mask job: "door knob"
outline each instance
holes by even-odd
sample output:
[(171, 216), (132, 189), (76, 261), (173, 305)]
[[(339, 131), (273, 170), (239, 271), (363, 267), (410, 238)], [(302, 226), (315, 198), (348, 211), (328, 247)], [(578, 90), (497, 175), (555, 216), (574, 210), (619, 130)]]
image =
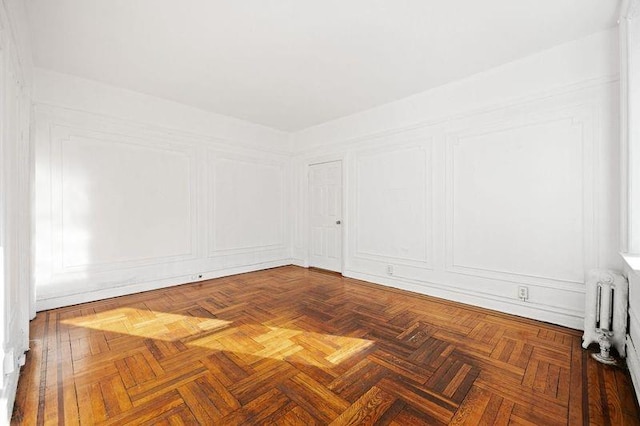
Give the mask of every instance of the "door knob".
[(336, 223), (338, 225), (342, 224), (341, 223), (341, 220), (337, 220)]

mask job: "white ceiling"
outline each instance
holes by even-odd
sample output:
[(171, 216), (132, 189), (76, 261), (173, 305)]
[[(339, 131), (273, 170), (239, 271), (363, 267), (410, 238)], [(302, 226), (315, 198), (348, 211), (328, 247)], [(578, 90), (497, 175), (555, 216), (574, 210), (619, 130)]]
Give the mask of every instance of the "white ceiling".
[(222, 0), (27, 0), (35, 64), (40, 67), (96, 80), (284, 130), (294, 131), (386, 103), (607, 28), (615, 26), (618, 0)]

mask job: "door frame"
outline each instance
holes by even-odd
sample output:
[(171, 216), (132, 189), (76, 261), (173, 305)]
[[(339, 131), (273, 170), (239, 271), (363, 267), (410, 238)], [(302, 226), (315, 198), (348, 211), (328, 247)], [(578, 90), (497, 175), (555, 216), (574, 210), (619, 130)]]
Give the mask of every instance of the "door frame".
[(311, 214), (310, 179), (310, 168), (311, 166), (341, 161), (341, 219), (342, 223), (340, 228), (341, 242), (340, 271), (337, 272), (343, 275), (345, 271), (347, 247), (348, 227), (349, 223), (347, 219), (347, 190), (347, 169), (346, 167), (347, 159), (345, 154), (337, 154), (335, 155), (330, 155), (306, 158), (304, 162), (304, 187), (305, 198), (304, 203), (305, 209), (304, 214), (304, 218), (306, 226), (306, 257), (305, 262), (307, 267), (311, 267), (310, 263), (311, 251), (311, 223), (310, 218)]

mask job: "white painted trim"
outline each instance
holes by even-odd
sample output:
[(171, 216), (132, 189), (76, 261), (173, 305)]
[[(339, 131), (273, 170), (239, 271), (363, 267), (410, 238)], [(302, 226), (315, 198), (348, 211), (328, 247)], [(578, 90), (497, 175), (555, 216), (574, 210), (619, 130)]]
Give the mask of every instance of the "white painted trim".
[[(35, 206), (45, 211), (44, 217), (52, 223), (38, 222), (41, 237), (53, 241), (54, 231), (52, 226), (59, 227), (59, 209), (51, 209), (52, 201), (59, 201), (60, 197), (46, 192), (56, 188), (49, 180), (58, 175), (46, 170), (57, 157), (52, 149), (58, 139), (68, 139), (76, 134), (145, 147), (161, 148), (186, 154), (190, 160), (191, 222), (191, 250), (181, 250), (179, 255), (170, 257), (176, 261), (167, 263), (168, 257), (132, 259), (106, 264), (87, 265), (74, 268), (55, 268), (49, 258), (47, 241), (37, 246), (46, 252), (39, 258), (48, 260), (38, 265), (38, 291), (35, 310), (72, 303), (152, 289), (158, 286), (176, 285), (191, 282), (204, 270), (207, 279), (222, 275), (211, 271), (229, 270), (228, 274), (260, 269), (252, 265), (266, 264), (265, 268), (289, 263), (292, 253), (287, 243), (291, 234), (288, 228), (290, 209), (291, 156), (237, 145), (220, 138), (167, 129), (154, 124), (111, 117), (87, 111), (79, 111), (66, 108), (36, 104), (35, 110), (37, 154), (42, 162), (39, 172), (38, 190), (41, 204)], [(213, 224), (209, 219), (208, 171), (215, 166), (212, 159), (241, 161), (277, 168), (282, 183), (281, 214), (280, 220), (282, 231), (277, 243), (221, 250), (211, 245), (210, 230)], [(83, 299), (76, 295), (84, 290), (93, 296)], [(116, 289), (111, 293), (108, 288), (97, 288), (105, 285)], [(241, 266), (252, 267), (247, 269), (236, 269)], [(81, 283), (82, 279), (88, 279), (90, 283)], [(65, 285), (67, 280), (73, 281), (72, 285)], [(53, 221), (56, 210), (58, 221)], [(82, 278), (83, 273), (92, 275)]]
[(304, 268), (309, 268), (309, 265), (307, 260), (298, 258), (293, 258), (292, 257), (291, 262), (292, 265)]
[(121, 136), (116, 137), (112, 134), (99, 131), (82, 130), (75, 127), (50, 123), (50, 130), (51, 164), (58, 172), (51, 175), (51, 192), (52, 196), (51, 211), (51, 217), (52, 235), (56, 235), (53, 229), (57, 226), (64, 234), (64, 225), (62, 219), (62, 213), (65, 209), (62, 200), (63, 174), (61, 165), (63, 161), (62, 150), (65, 143), (90, 141), (122, 147), (134, 147), (151, 151), (167, 153), (186, 158), (188, 164), (190, 205), (189, 206), (189, 225), (191, 242), (188, 252), (170, 254), (166, 256), (126, 259), (96, 263), (68, 265), (64, 264), (65, 252), (61, 234), (52, 239), (54, 245), (51, 278), (78, 271), (83, 271), (87, 272), (117, 270), (163, 264), (167, 262), (173, 262), (193, 260), (197, 258), (198, 239), (197, 220), (197, 163), (198, 155), (195, 147), (179, 143), (160, 142), (155, 140), (145, 140)]
[[(453, 215), (453, 178), (455, 159), (454, 148), (463, 139), (492, 133), (561, 121), (571, 121), (571, 126), (584, 128), (590, 123), (596, 122), (596, 108), (593, 104), (577, 105), (571, 103), (561, 108), (554, 108), (549, 112), (518, 120), (517, 114), (511, 114), (505, 119), (485, 125), (471, 131), (447, 131), (445, 135), (446, 155), (446, 206), (447, 210), (446, 219), (447, 223), (445, 236), (446, 248), (446, 271), (456, 273), (515, 282), (530, 285), (544, 284), (578, 288), (584, 292), (584, 276), (572, 278), (536, 275), (524, 272), (481, 268), (456, 263), (454, 256), (455, 249), (453, 242), (454, 228)], [(601, 133), (597, 125), (593, 124), (594, 129), (590, 132), (582, 131), (581, 145), (583, 154), (582, 160), (583, 176), (583, 205), (582, 212), (587, 216), (582, 218), (583, 222), (583, 270), (591, 266), (599, 267), (596, 261), (598, 257), (597, 231), (595, 217), (597, 217), (597, 188), (593, 171), (598, 167), (598, 159), (593, 154), (600, 141), (597, 135)]]
[(631, 270), (637, 272), (635, 273), (640, 273), (640, 255), (634, 255), (626, 253), (621, 253), (622, 258)]
[(19, 377), (20, 367), (16, 367), (14, 371), (10, 374), (5, 376), (4, 381), (6, 400), (4, 400), (0, 406), (0, 423), (3, 424), (9, 425), (12, 416), (13, 408), (16, 396), (18, 384)]
[(346, 268), (346, 262), (348, 231), (348, 223), (346, 202), (348, 199), (347, 186), (348, 188), (347, 163), (347, 157), (345, 153), (338, 153), (320, 156), (311, 156), (304, 159), (303, 162), (304, 171), (302, 175), (302, 184), (304, 199), (299, 201), (299, 205), (304, 206), (303, 211), (298, 213), (298, 220), (303, 219), (306, 238), (306, 246), (304, 263), (308, 268), (310, 263), (311, 239), (310, 214), (310, 205), (311, 201), (309, 188), (310, 182), (309, 177), (311, 165), (335, 162), (341, 162), (341, 206), (342, 210), (341, 243), (341, 257), (340, 262), (341, 266), (341, 270), (336, 272), (343, 273)]
[(637, 183), (640, 172), (637, 165), (640, 154), (640, 123), (630, 118), (636, 116), (640, 107), (640, 91), (638, 87), (640, 80), (637, 75), (640, 68), (640, 43), (637, 38), (640, 34), (640, 0), (624, 0), (621, 6), (619, 20), (620, 91), (620, 184), (621, 188), (620, 201), (620, 234), (622, 251), (634, 254), (640, 254), (640, 222), (638, 216), (640, 205), (640, 187)]
[[(582, 157), (584, 185), (583, 208), (587, 214), (583, 228), (584, 241), (582, 251), (585, 266), (590, 268), (611, 260), (603, 252), (609, 243), (602, 239), (602, 209), (597, 180), (603, 173), (597, 161), (605, 146), (603, 134), (613, 123), (603, 122), (603, 108), (612, 102), (616, 89), (617, 76), (606, 76), (561, 87), (552, 88), (516, 101), (509, 101), (485, 108), (467, 110), (444, 118), (437, 118), (418, 125), (399, 127), (351, 138), (336, 137), (319, 146), (299, 147), (297, 153), (292, 155), (296, 173), (305, 174), (302, 169), (314, 159), (326, 161), (338, 157), (349, 159), (343, 164), (349, 168), (345, 173), (345, 200), (344, 207), (348, 209), (345, 230), (345, 251), (343, 275), (509, 313), (580, 329), (584, 328), (584, 283), (580, 278), (564, 281), (553, 277), (522, 276), (512, 273), (480, 273), (475, 270), (459, 270), (447, 272), (446, 260), (441, 253), (444, 241), (434, 240), (433, 270), (426, 268), (422, 265), (405, 265), (390, 276), (383, 274), (384, 262), (403, 266), (397, 260), (354, 257), (353, 237), (355, 223), (353, 201), (348, 194), (354, 189), (354, 164), (359, 154), (381, 150), (396, 149), (411, 141), (431, 139), (437, 144), (434, 158), (443, 157), (442, 147), (447, 135), (473, 133), (485, 129), (503, 128), (508, 121), (532, 123), (561, 117), (571, 119), (580, 126), (589, 125), (585, 152)], [(304, 234), (294, 236), (293, 256), (300, 259), (299, 266), (305, 266), (304, 260), (308, 247), (305, 239), (308, 226), (305, 221), (296, 224), (296, 231)], [(525, 303), (517, 299), (515, 289), (518, 284), (528, 285), (535, 296)], [(477, 277), (484, 286), (484, 291), (474, 291), (469, 277)], [(298, 204), (307, 204), (307, 195), (297, 187)], [(445, 216), (442, 211), (434, 209), (434, 222), (442, 222)], [(436, 181), (434, 197), (443, 197), (443, 190)], [(438, 161), (434, 160), (434, 173), (444, 171)], [(491, 284), (503, 291), (491, 291)], [(509, 112), (510, 120), (505, 119), (505, 112)]]
[(151, 281), (143, 282), (87, 292), (81, 292), (74, 294), (48, 297), (36, 300), (36, 310), (41, 311), (66, 306), (94, 301), (131, 294), (160, 289), (189, 283), (209, 280), (222, 277), (284, 266), (292, 264), (292, 259), (284, 259), (280, 260), (211, 271), (203, 273), (203, 278), (195, 280), (191, 278), (191, 274)]
[(627, 354), (626, 361), (629, 372), (632, 379), (633, 386), (635, 391), (636, 399), (640, 401), (640, 356), (637, 351), (634, 344), (629, 335), (627, 335), (626, 344), (626, 350)]
[[(19, 374), (24, 352), (28, 350), (29, 316), (28, 305), (31, 293), (32, 272), (29, 266), (32, 246), (29, 212), (32, 199), (30, 192), (32, 175), (30, 164), (32, 158), (30, 130), (31, 94), (31, 55), (27, 33), (27, 23), (24, 2), (16, 0), (1, 0), (0, 5), (0, 85), (2, 89), (0, 100), (2, 104), (0, 122), (0, 237), (0, 280), (3, 292), (0, 296), (0, 336), (2, 373), (0, 377), (0, 424), (9, 424), (16, 395)], [(6, 298), (7, 294), (12, 294), (12, 301)], [(5, 291), (5, 287), (12, 287), (12, 291)], [(10, 120), (12, 125), (6, 126)]]
[(209, 222), (206, 238), (206, 246), (208, 249), (205, 255), (208, 258), (214, 258), (219, 256), (287, 249), (287, 204), (288, 188), (287, 175), (288, 164), (284, 159), (279, 161), (267, 158), (263, 159), (255, 155), (251, 156), (210, 149), (207, 149), (206, 155), (207, 161), (211, 168), (207, 174), (207, 190), (210, 194), (215, 188), (215, 175), (216, 165), (222, 161), (249, 164), (260, 167), (269, 167), (277, 170), (280, 174), (280, 183), (283, 191), (283, 195), (280, 203), (281, 213), (279, 226), (281, 231), (279, 241), (273, 242), (269, 244), (239, 247), (217, 248), (215, 245), (215, 230), (217, 225), (215, 211), (215, 197), (206, 197), (208, 202), (206, 208), (207, 210), (205, 216)]
[(233, 140), (223, 137), (201, 133), (197, 133), (174, 128), (166, 127), (157, 124), (138, 121), (86, 110), (73, 108), (53, 103), (42, 102), (35, 99), (34, 104), (35, 113), (37, 117), (36, 123), (43, 122), (62, 123), (71, 127), (85, 128), (89, 131), (101, 130), (104, 126), (106, 132), (138, 138), (145, 138), (164, 139), (168, 142), (174, 142), (180, 140), (204, 144), (214, 150), (227, 151), (231, 145), (235, 152), (255, 157), (257, 152), (266, 157), (286, 156), (292, 154), (287, 150), (276, 148), (256, 146), (240, 140)]
[(628, 0), (624, 0), (621, 9), (621, 15), (619, 19), (618, 37), (619, 41), (620, 73), (619, 89), (620, 93), (619, 97), (620, 119), (620, 142), (619, 165), (620, 189), (620, 247), (623, 252), (628, 251), (629, 237), (629, 219), (628, 215), (629, 199), (629, 184), (628, 179), (629, 175), (628, 136), (628, 62), (627, 19), (625, 15), (628, 8)]
[(352, 271), (343, 271), (344, 276), (430, 296), (480, 307), (514, 315), (556, 324), (579, 330), (583, 329), (583, 313), (565, 308), (556, 308), (545, 305), (540, 305), (529, 302), (523, 302), (510, 298), (467, 291), (446, 285), (429, 282), (380, 276)]
[(374, 132), (343, 139), (334, 140), (318, 146), (302, 147), (295, 143), (293, 145), (296, 150), (291, 155), (302, 157), (307, 157), (314, 154), (319, 156), (322, 152), (338, 150), (344, 151), (360, 144), (368, 143), (373, 139), (381, 139), (394, 136), (403, 133), (446, 124), (447, 122), (460, 120), (472, 116), (481, 115), (506, 109), (514, 108), (556, 97), (569, 95), (591, 89), (597, 89), (610, 84), (619, 82), (620, 76), (618, 74), (595, 78), (545, 90), (533, 94), (487, 106), (465, 110), (457, 113), (417, 122), (412, 124)]
[(361, 250), (358, 245), (358, 232), (359, 200), (357, 196), (349, 200), (350, 204), (346, 207), (352, 214), (351, 226), (346, 229), (351, 229), (355, 237), (352, 246), (351, 258), (364, 260), (377, 261), (383, 263), (420, 268), (424, 270), (434, 270), (434, 262), (435, 244), (434, 237), (435, 233), (434, 226), (433, 202), (434, 196), (434, 154), (435, 144), (433, 135), (414, 138), (409, 138), (389, 144), (355, 151), (353, 156), (352, 179), (357, 194), (360, 184), (358, 177), (360, 173), (361, 161), (366, 158), (412, 150), (418, 150), (424, 152), (425, 186), (423, 195), (425, 206), (424, 218), (425, 222), (425, 258), (414, 258), (395, 256), (390, 256)]
[[(637, 399), (640, 400), (640, 356), (631, 335), (637, 335), (640, 330), (640, 319), (636, 311), (640, 307), (634, 306), (634, 302), (637, 298), (630, 298), (630, 302), (628, 312), (628, 328), (625, 341), (626, 361), (632, 380)], [(635, 293), (638, 289), (633, 287), (638, 284), (634, 279), (636, 274), (640, 271), (640, 256), (621, 253), (621, 256), (625, 264), (624, 273), (629, 281), (629, 294)]]

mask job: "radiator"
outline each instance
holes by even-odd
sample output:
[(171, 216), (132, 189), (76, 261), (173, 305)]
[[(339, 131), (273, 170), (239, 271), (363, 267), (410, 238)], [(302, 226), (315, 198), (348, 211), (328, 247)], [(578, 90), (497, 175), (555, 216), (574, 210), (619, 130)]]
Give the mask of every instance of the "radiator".
[(583, 342), (582, 347), (586, 348), (592, 343), (598, 343), (601, 350), (600, 354), (594, 354), (594, 358), (606, 363), (612, 363), (616, 362), (609, 355), (609, 349), (613, 346), (621, 357), (625, 357), (625, 341), (627, 322), (628, 292), (628, 281), (622, 276), (612, 271), (606, 270), (593, 270), (588, 273), (586, 283), (585, 306), (585, 316)]

